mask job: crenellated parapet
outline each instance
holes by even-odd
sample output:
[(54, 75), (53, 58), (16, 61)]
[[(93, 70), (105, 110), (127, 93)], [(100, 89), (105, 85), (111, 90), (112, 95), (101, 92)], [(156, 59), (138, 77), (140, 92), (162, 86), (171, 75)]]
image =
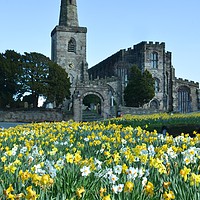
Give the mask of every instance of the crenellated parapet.
[(179, 78), (175, 78), (175, 81), (180, 84), (186, 85), (199, 88), (199, 83), (197, 82), (191, 81), (187, 79)]

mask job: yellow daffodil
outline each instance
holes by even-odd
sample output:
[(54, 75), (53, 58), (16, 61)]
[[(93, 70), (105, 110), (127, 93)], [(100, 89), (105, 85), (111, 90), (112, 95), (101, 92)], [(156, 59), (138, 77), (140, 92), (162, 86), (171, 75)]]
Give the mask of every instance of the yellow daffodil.
[(153, 196), (154, 192), (154, 187), (153, 182), (152, 184), (149, 180), (147, 184), (147, 185), (144, 186), (144, 190), (147, 195)]
[(183, 170), (182, 168), (180, 171), (180, 175), (183, 177), (185, 182), (187, 181), (187, 177), (188, 175), (191, 171), (191, 169), (186, 167), (185, 165)]
[(124, 192), (132, 192), (132, 191), (134, 187), (134, 183), (130, 181), (127, 181), (125, 184), (124, 188)]
[(173, 191), (168, 191), (170, 192), (165, 192), (163, 195), (164, 200), (170, 200), (175, 199), (175, 195), (174, 195)]

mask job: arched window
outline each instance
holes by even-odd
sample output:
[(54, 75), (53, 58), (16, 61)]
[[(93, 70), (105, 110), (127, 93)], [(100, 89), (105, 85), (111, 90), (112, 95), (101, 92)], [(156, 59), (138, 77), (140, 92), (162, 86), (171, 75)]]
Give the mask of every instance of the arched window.
[(186, 112), (190, 112), (191, 110), (191, 105), (190, 92), (190, 88), (189, 88), (185, 86), (181, 86), (180, 88), (179, 86), (178, 93), (178, 108), (179, 112), (186, 113)]
[(151, 64), (151, 68), (156, 68), (154, 69), (158, 68), (158, 53), (156, 52), (152, 52), (150, 56)]
[(72, 52), (76, 53), (76, 42), (74, 38), (71, 38), (69, 42), (68, 43), (68, 52)]
[(155, 89), (155, 93), (159, 92), (160, 90), (160, 80), (157, 78), (155, 78), (155, 86), (154, 84)]

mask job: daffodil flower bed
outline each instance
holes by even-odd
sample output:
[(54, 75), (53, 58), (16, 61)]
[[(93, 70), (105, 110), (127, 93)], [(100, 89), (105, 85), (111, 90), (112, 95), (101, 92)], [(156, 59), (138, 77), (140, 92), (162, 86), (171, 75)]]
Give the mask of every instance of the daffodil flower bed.
[[(165, 113), (161, 113), (146, 115), (123, 115), (125, 116), (119, 118), (115, 118), (107, 120), (107, 123), (121, 124), (124, 126), (133, 126), (131, 127), (142, 126), (140, 127), (150, 130), (148, 131), (153, 131), (155, 128), (157, 131), (161, 131), (162, 127), (164, 126), (171, 130), (171, 134), (176, 135), (175, 131), (181, 133), (183, 128), (190, 132), (193, 131), (192, 128), (196, 129), (200, 129), (200, 111), (195, 113), (182, 114), (178, 113), (175, 114), (171, 113), (172, 114)], [(179, 131), (175, 129), (180, 129), (180, 131)]]
[(195, 124), (199, 125), (200, 123), (200, 112), (195, 112), (197, 113), (180, 114), (176, 114), (170, 113), (172, 114), (165, 113), (161, 113), (146, 115), (124, 115), (123, 117), (117, 118), (113, 118), (111, 121), (110, 119), (107, 121), (118, 123), (123, 123), (124, 120), (124, 124), (133, 123), (130, 125), (140, 125), (140, 127), (142, 123), (142, 125), (159, 124), (163, 125), (169, 124), (173, 125), (180, 124), (186, 124), (186, 126), (189, 122), (191, 124)]
[(140, 127), (134, 128), (130, 126), (124, 127), (122, 125), (98, 123), (80, 123), (69, 121), (70, 122), (42, 123), (29, 124), (12, 128), (0, 130), (0, 199), (26, 199), (33, 200), (37, 199), (46, 200), (73, 200), (77, 199), (94, 200), (169, 200), (173, 199), (182, 200), (200, 200), (200, 134), (195, 132), (195, 137), (192, 138), (188, 135), (183, 134), (174, 138), (173, 136), (159, 134), (155, 131), (151, 132), (144, 130)]

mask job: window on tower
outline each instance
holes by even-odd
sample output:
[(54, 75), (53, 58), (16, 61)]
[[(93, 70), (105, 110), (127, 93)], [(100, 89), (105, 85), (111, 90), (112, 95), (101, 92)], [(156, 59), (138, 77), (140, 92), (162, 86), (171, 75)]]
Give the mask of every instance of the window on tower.
[(158, 68), (158, 53), (157, 52), (153, 52), (153, 54), (152, 52), (150, 56), (151, 62), (151, 68), (156, 68), (154, 69)]
[(69, 42), (68, 43), (68, 52), (72, 52), (76, 53), (76, 42), (74, 38), (71, 38)]
[(157, 78), (155, 78), (155, 83), (154, 88), (155, 86), (155, 91), (156, 93), (160, 91), (160, 80)]

